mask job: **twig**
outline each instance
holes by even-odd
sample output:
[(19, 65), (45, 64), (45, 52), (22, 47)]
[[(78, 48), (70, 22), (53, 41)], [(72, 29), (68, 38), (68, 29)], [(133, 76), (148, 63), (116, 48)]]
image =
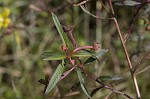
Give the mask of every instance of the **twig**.
[(143, 62), (146, 57), (150, 55), (150, 53), (149, 53), (145, 55), (138, 63), (133, 70), (133, 73), (135, 73), (138, 68), (142, 62)]
[(123, 37), (120, 30), (118, 23), (115, 17), (114, 16), (113, 20), (117, 29), (120, 40), (125, 53), (126, 59), (128, 63), (129, 68), (132, 78), (135, 88), (137, 97), (138, 99), (142, 99), (141, 98), (138, 86), (137, 82), (136, 77), (133, 73), (132, 71), (133, 65), (132, 67), (131, 61), (129, 57), (129, 56), (125, 43), (123, 39)]
[[(89, 75), (85, 70), (82, 63), (81, 59), (78, 57), (77, 58), (80, 63), (81, 64), (76, 64), (81, 70), (84, 74), (84, 75), (90, 79), (95, 81), (101, 85), (105, 88), (111, 91), (112, 92), (114, 92), (125, 96), (129, 98), (130, 99), (132, 99), (130, 96), (124, 93), (111, 88), (111, 87), (108, 86), (104, 84), (98, 79), (92, 75)], [(73, 35), (72, 36), (73, 30), (72, 32), (73, 28), (71, 27), (65, 27), (63, 28), (65, 32), (69, 32), (67, 33), (69, 38), (70, 38), (70, 42), (71, 41), (73, 46), (74, 46), (75, 49), (78, 47)]]
[(140, 71), (140, 72), (134, 74), (137, 75), (144, 72), (150, 68), (150, 66), (147, 66), (147, 67)]
[(105, 97), (105, 99), (109, 99), (107, 98), (113, 93), (111, 92)]
[(106, 85), (97, 78), (92, 75), (88, 74), (81, 66), (78, 67), (81, 69), (85, 76), (89, 78), (90, 79), (95, 81), (101, 85), (103, 86), (101, 87), (103, 87), (111, 91), (111, 92), (123, 95), (130, 99), (134, 99), (132, 97), (125, 93), (114, 89)]
[(111, 18), (105, 18), (94, 15), (87, 10), (86, 9), (83, 5), (80, 5), (81, 9), (88, 14), (95, 18), (103, 20), (108, 19), (113, 19)]
[(130, 99), (134, 99), (128, 95), (127, 94), (114, 89), (113, 89), (110, 87), (102, 83), (99, 79), (95, 79), (95, 81), (102, 85), (104, 88), (108, 89), (112, 92), (123, 95)]
[[(120, 30), (118, 23), (115, 17), (111, 18), (106, 18), (108, 19), (112, 19), (114, 22), (117, 29), (120, 40), (124, 50), (125, 54), (128, 64), (129, 68), (132, 78), (135, 88), (137, 97), (138, 99), (142, 99), (141, 98), (138, 86), (137, 82), (136, 77), (133, 73), (132, 71), (133, 65), (132, 67), (131, 61), (129, 57), (129, 56), (125, 43), (123, 39), (123, 37)], [(103, 19), (105, 19), (100, 17), (99, 17), (92, 14), (88, 11), (87, 11), (82, 7), (84, 6), (80, 6), (83, 10), (84, 11), (90, 15), (96, 18)]]
[(108, 0), (108, 1), (112, 14), (113, 17), (115, 13), (114, 14), (114, 10), (112, 4), (112, 0)]
[(111, 18), (112, 16), (106, 8), (103, 2), (101, 1), (103, 0), (99, 0), (102, 6), (106, 12)]
[(149, 3), (150, 3), (150, 1), (145, 0), (145, 2), (138, 8), (133, 16), (130, 27), (129, 28), (127, 31), (126, 35), (124, 37), (124, 42), (126, 42), (130, 35), (133, 29), (133, 26), (136, 18), (138, 14), (142, 7)]
[(85, 0), (76, 4), (73, 4), (73, 6), (80, 6), (88, 2), (90, 0)]

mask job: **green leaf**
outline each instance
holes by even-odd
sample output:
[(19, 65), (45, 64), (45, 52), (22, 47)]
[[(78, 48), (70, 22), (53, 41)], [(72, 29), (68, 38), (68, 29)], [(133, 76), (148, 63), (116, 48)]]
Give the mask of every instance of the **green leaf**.
[(87, 64), (89, 64), (93, 62), (97, 59), (105, 54), (108, 50), (106, 49), (101, 49), (101, 50), (97, 52), (94, 54), (93, 55), (93, 56), (87, 59), (84, 63), (84, 65)]
[(79, 51), (75, 53), (71, 56), (74, 57), (88, 57), (92, 56), (92, 54), (86, 51)]
[(100, 51), (96, 52), (97, 53), (93, 56), (97, 58), (98, 58), (105, 54), (108, 50), (109, 49), (101, 49)]
[(89, 64), (95, 61), (97, 59), (95, 57), (91, 57), (87, 59), (84, 63), (84, 65), (87, 64)]
[(130, 0), (126, 0), (124, 1), (120, 1), (115, 3), (116, 5), (123, 6), (123, 5), (128, 6), (135, 6), (141, 4), (140, 2)]
[(44, 52), (42, 55), (42, 56), (44, 59), (42, 60), (61, 60), (65, 58), (65, 53), (58, 53), (48, 52)]
[(124, 77), (117, 75), (113, 76), (101, 76), (97, 79), (99, 79), (103, 81), (116, 81), (122, 79)]
[(59, 81), (62, 74), (64, 70), (65, 64), (64, 60), (62, 60), (62, 61), (58, 66), (51, 78), (47, 87), (45, 93), (46, 94), (52, 90), (58, 82)]
[(91, 97), (88, 91), (87, 90), (87, 89), (84, 83), (84, 79), (82, 74), (80, 70), (79, 69), (79, 68), (76, 69), (77, 71), (78, 78), (80, 82), (80, 85), (83, 91), (87, 97), (91, 99)]
[(52, 13), (52, 17), (56, 27), (62, 40), (64, 46), (65, 45), (67, 47), (66, 35), (65, 34), (59, 21), (56, 15), (52, 12), (51, 15)]

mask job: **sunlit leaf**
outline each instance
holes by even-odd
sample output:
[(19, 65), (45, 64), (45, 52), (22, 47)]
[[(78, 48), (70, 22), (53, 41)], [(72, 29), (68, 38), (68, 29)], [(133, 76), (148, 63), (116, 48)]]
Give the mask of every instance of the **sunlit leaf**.
[(61, 60), (65, 58), (65, 53), (60, 53), (48, 52), (44, 52), (42, 55), (42, 56), (44, 59), (42, 60)]
[(84, 51), (79, 51), (73, 54), (72, 57), (89, 57), (93, 55), (88, 52), (83, 50)]
[(119, 1), (115, 3), (116, 5), (123, 6), (123, 5), (128, 6), (135, 6), (141, 4), (140, 2), (130, 0), (126, 0), (124, 1)]
[(77, 71), (78, 78), (80, 82), (80, 85), (83, 91), (87, 97), (91, 99), (91, 97), (88, 91), (87, 90), (87, 89), (84, 83), (84, 79), (82, 74), (80, 70), (79, 69), (79, 68), (76, 69)]
[(113, 76), (100, 76), (99, 79), (105, 81), (115, 81), (120, 80), (124, 77), (122, 76), (117, 75)]
[(91, 57), (87, 59), (84, 63), (85, 64), (89, 64), (93, 62), (97, 59), (105, 54), (108, 50), (106, 49), (101, 49), (101, 50), (97, 52)]
[(62, 40), (63, 44), (63, 45), (67, 46), (67, 43), (66, 36), (59, 21), (56, 15), (52, 12), (51, 15), (52, 13), (52, 17), (56, 27)]
[(108, 50), (109, 49), (101, 49), (101, 50), (97, 52), (94, 56), (94, 57), (98, 58), (105, 54)]
[(65, 63), (63, 59), (62, 61), (58, 66), (51, 78), (47, 87), (45, 93), (46, 94), (52, 90), (58, 82), (59, 81), (62, 74), (64, 70)]

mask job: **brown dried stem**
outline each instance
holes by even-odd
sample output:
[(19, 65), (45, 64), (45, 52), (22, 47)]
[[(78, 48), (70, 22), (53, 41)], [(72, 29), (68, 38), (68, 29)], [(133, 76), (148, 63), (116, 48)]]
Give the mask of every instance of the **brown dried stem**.
[(133, 67), (130, 59), (129, 56), (125, 43), (123, 39), (123, 37), (120, 30), (118, 23), (115, 17), (114, 16), (113, 20), (117, 29), (118, 33), (122, 46), (123, 47), (126, 58), (126, 59), (128, 63), (129, 68), (132, 78), (135, 88), (137, 97), (138, 99), (142, 99), (141, 98), (138, 85), (137, 82), (136, 77), (132, 71), (132, 69)]
[[(138, 99), (142, 99), (141, 98), (138, 85), (137, 82), (136, 76), (132, 71), (133, 67), (131, 61), (129, 57), (129, 54), (124, 41), (120, 28), (116, 18), (114, 17), (112, 17), (113, 22), (114, 21), (118, 34), (123, 48), (126, 58), (129, 68), (129, 70), (131, 74), (135, 89), (136, 93)], [(110, 12), (114, 15), (115, 14), (113, 10), (112, 1), (110, 0), (108, 0), (109, 5), (112, 12)]]
[(150, 55), (150, 53), (149, 53), (145, 55), (137, 64), (133, 70), (133, 73), (135, 73), (138, 68), (142, 62), (143, 62), (146, 57)]

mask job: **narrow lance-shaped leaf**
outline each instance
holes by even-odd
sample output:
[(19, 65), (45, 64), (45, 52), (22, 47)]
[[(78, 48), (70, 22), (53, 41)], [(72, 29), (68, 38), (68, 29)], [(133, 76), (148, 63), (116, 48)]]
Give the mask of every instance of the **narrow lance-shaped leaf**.
[(115, 81), (119, 80), (123, 78), (123, 76), (116, 75), (114, 76), (100, 76), (98, 79), (105, 81)]
[(88, 57), (92, 56), (92, 54), (86, 51), (82, 50), (83, 51), (79, 51), (73, 54), (72, 57)]
[(60, 53), (48, 52), (44, 52), (42, 55), (43, 60), (60, 60), (64, 59), (66, 55), (64, 54), (66, 53)]
[(87, 89), (84, 83), (84, 79), (82, 74), (80, 70), (79, 69), (79, 68), (76, 69), (77, 71), (78, 78), (80, 82), (80, 85), (83, 91), (87, 97), (91, 99), (91, 97), (88, 91), (87, 90)]
[(105, 54), (108, 50), (109, 49), (103, 49), (101, 50), (94, 55), (97, 59), (98, 58)]
[(64, 70), (65, 61), (63, 59), (62, 61), (58, 66), (50, 80), (45, 92), (45, 94), (46, 94), (52, 90), (58, 82), (59, 81), (62, 74)]
[(141, 4), (140, 2), (130, 0), (126, 0), (124, 1), (119, 1), (115, 3), (116, 5), (123, 6), (123, 5), (126, 6), (135, 6)]
[(97, 52), (91, 57), (87, 59), (84, 63), (85, 64), (89, 64), (93, 62), (97, 59), (105, 54), (108, 50), (106, 49), (101, 49), (101, 50)]
[(52, 13), (52, 17), (56, 27), (62, 40), (64, 46), (65, 45), (67, 47), (66, 35), (65, 34), (59, 21), (56, 15), (52, 12), (51, 15)]
[(95, 61), (97, 59), (95, 57), (91, 57), (87, 59), (84, 63), (84, 65), (87, 64), (89, 64)]

